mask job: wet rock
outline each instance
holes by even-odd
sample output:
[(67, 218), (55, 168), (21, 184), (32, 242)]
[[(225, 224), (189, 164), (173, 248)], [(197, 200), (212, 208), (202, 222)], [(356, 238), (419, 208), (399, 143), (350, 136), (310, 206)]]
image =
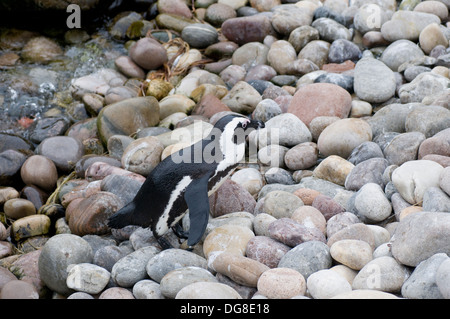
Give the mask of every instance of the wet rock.
[(110, 137), (118, 134), (128, 136), (145, 127), (154, 126), (158, 124), (159, 120), (159, 106), (157, 100), (153, 97), (150, 96), (146, 97), (138, 97), (115, 103), (103, 108), (99, 115), (97, 120), (100, 138), (105, 145)]
[(115, 65), (119, 70), (121, 72), (125, 75), (132, 78), (138, 78), (142, 79), (145, 78), (145, 74), (143, 70), (128, 56), (119, 56), (115, 61)]
[(216, 27), (221, 27), (222, 24), (227, 20), (232, 18), (236, 18), (237, 14), (235, 10), (230, 5), (222, 3), (214, 3), (207, 7), (205, 15), (205, 21), (209, 22), (212, 25)]
[(40, 63), (47, 63), (59, 56), (63, 54), (63, 50), (61, 48), (57, 43), (50, 39), (45, 37), (36, 37), (29, 40), (22, 50), (22, 58), (31, 62)]
[(134, 45), (130, 47), (129, 52), (129, 56), (135, 63), (141, 67), (146, 70), (152, 70), (157, 69), (163, 65), (163, 63), (167, 62), (167, 55), (166, 51), (162, 45), (157, 41), (147, 37), (145, 37), (137, 41)]

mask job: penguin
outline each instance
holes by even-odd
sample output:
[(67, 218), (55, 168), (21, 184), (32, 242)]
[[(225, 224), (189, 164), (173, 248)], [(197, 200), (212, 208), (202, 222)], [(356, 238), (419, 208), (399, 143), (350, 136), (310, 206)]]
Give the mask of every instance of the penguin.
[[(207, 226), (210, 212), (209, 197), (231, 174), (245, 155), (246, 138), (252, 130), (265, 127), (262, 121), (251, 120), (246, 117), (235, 114), (228, 114), (218, 120), (207, 137), (167, 157), (156, 166), (150, 173), (132, 201), (108, 218), (108, 227), (118, 229), (130, 225), (137, 225), (145, 228), (149, 226), (162, 249), (172, 248), (171, 244), (162, 237), (171, 228), (179, 238), (187, 238), (188, 249), (192, 249), (201, 239)], [(188, 232), (183, 232), (179, 222), (189, 210), (190, 227)]]

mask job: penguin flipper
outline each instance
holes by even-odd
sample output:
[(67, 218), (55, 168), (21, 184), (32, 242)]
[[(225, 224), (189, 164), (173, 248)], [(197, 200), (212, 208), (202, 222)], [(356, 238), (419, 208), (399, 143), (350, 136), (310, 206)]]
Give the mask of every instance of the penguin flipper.
[(208, 184), (209, 176), (207, 175), (190, 183), (185, 192), (184, 197), (189, 209), (190, 228), (187, 242), (189, 246), (193, 246), (199, 242), (203, 235), (208, 223), (210, 210), (208, 194)]

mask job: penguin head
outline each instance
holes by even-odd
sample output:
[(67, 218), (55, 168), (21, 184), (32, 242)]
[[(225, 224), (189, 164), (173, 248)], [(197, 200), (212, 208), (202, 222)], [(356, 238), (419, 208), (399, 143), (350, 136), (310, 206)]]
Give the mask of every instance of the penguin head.
[(233, 138), (234, 144), (239, 144), (245, 141), (245, 137), (249, 135), (252, 130), (256, 129), (265, 128), (264, 122), (256, 120), (252, 120), (248, 118), (241, 115), (235, 114), (230, 114), (223, 117), (217, 121), (214, 127), (215, 129), (219, 129), (224, 135), (230, 136), (232, 131)]

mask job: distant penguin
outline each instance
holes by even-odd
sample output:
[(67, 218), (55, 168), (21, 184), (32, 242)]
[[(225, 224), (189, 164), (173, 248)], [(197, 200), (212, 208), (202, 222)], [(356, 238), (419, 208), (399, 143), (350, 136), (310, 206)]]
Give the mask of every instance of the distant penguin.
[[(118, 229), (130, 225), (136, 225), (144, 227), (150, 227), (155, 237), (163, 249), (171, 248), (170, 243), (162, 237), (171, 227), (177, 236), (187, 238), (187, 245), (191, 248), (200, 241), (207, 226), (210, 210), (208, 197), (225, 181), (245, 155), (245, 139), (251, 130), (265, 127), (263, 122), (251, 120), (242, 116), (232, 114), (225, 116), (218, 120), (207, 137), (190, 146), (172, 154), (159, 163), (150, 173), (133, 200), (110, 217), (108, 221), (109, 227)], [(183, 234), (178, 224), (189, 208), (190, 223), (189, 234)]]

